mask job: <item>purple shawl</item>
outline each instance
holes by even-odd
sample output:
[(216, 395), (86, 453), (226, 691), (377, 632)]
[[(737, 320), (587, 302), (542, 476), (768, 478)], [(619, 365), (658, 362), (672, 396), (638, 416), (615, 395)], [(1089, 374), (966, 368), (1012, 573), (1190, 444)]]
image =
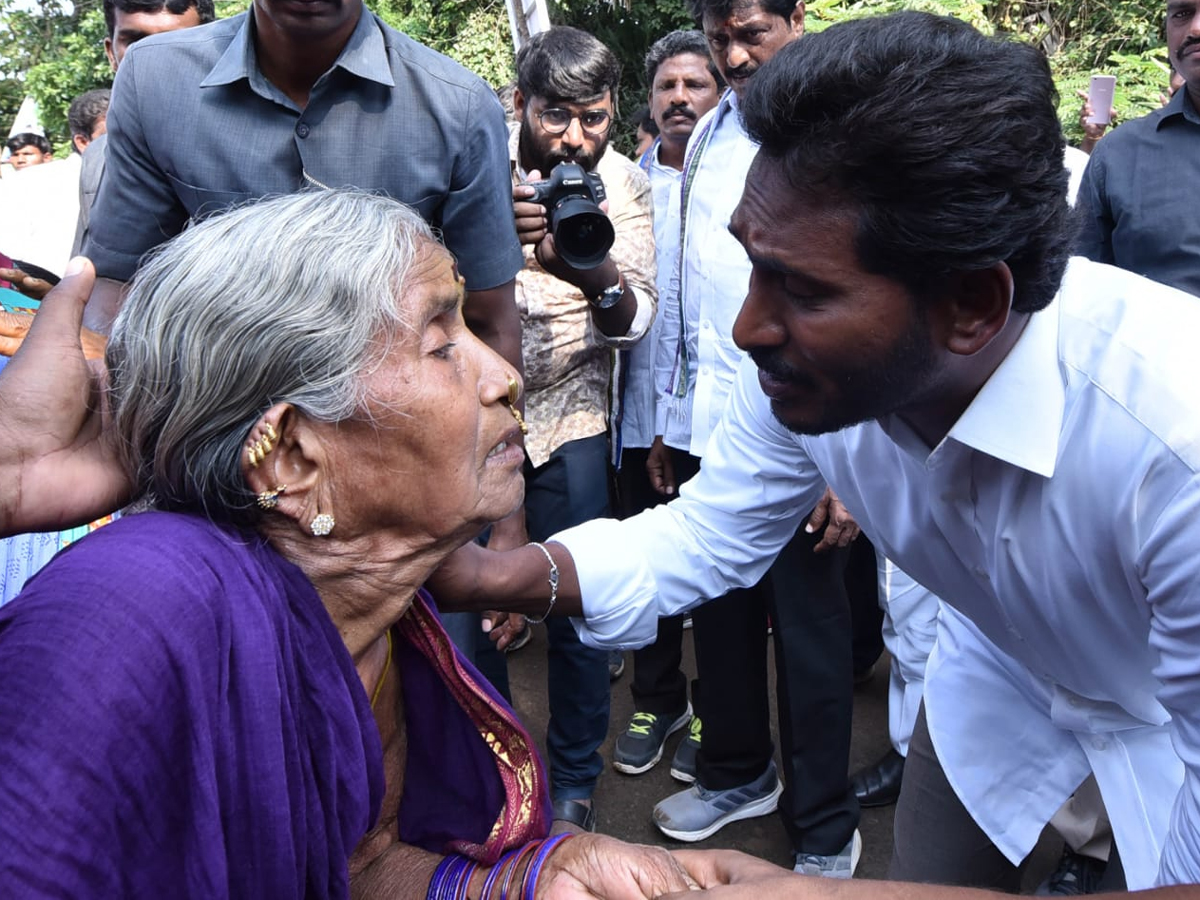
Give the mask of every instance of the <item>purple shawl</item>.
[(378, 815), (384, 788), (380, 740), (368, 700), (338, 633), (306, 576), (255, 537), (226, 532), (197, 517), (147, 512), (103, 528), (63, 551), (0, 616), (0, 896), (136, 896), (335, 897), (348, 895), (347, 858)]

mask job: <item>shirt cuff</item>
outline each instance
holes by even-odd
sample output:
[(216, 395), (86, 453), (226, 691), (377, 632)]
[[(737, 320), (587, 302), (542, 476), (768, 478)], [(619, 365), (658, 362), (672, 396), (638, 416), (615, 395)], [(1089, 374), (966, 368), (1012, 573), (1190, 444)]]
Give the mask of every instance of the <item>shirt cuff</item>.
[(655, 303), (648, 298), (645, 293), (626, 281), (626, 290), (632, 293), (636, 302), (636, 310), (625, 336), (613, 336), (604, 334), (592, 323), (593, 334), (597, 343), (602, 346), (617, 347), (626, 347), (637, 343), (648, 333), (654, 321)]
[[(625, 547), (626, 552), (617, 549), (629, 541), (630, 529), (613, 519), (597, 519), (555, 535), (549, 539), (566, 547), (573, 559), (580, 587), (584, 617), (570, 619), (582, 643), (595, 648), (633, 649), (651, 644), (656, 640), (658, 627), (657, 588), (654, 574), (643, 556), (631, 547)], [(624, 561), (620, 567), (612, 564), (614, 552), (620, 554)]]

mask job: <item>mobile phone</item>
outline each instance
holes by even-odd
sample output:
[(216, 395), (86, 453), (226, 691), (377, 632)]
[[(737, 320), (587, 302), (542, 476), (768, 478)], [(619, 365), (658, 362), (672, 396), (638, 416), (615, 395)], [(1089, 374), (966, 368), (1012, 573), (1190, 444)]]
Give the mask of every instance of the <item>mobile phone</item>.
[(1090, 81), (1088, 99), (1094, 113), (1086, 121), (1095, 124), (1108, 124), (1112, 121), (1110, 114), (1113, 104), (1114, 92), (1116, 77), (1111, 75), (1092, 75)]

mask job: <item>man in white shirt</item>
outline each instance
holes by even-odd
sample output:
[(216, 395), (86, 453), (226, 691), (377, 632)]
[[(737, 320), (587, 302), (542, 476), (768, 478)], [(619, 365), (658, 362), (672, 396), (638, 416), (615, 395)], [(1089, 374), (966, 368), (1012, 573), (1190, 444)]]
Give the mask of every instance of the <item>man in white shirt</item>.
[[(672, 775), (694, 777), (693, 787), (664, 799), (654, 810), (654, 822), (666, 835), (679, 840), (702, 840), (731, 821), (772, 813), (778, 806), (795, 852), (797, 868), (815, 874), (849, 879), (861, 852), (858, 805), (847, 778), (852, 708), (852, 639), (850, 601), (844, 579), (851, 551), (813, 552), (821, 536), (802, 530), (782, 553), (768, 577), (702, 607), (692, 616), (699, 685), (694, 699), (703, 732), (694, 765), (678, 757), (695, 743), (685, 740), (671, 766)], [(652, 484), (667, 497), (697, 470), (744, 355), (733, 343), (732, 327), (750, 276), (751, 263), (727, 227), (757, 146), (740, 125), (739, 98), (774, 53), (803, 35), (804, 5), (793, 0), (692, 0), (691, 11), (702, 24), (713, 60), (731, 86), (715, 109), (698, 124), (690, 139), (682, 177), (678, 285), (662, 302), (662, 323), (656, 362), (656, 437), (648, 463)], [(767, 646), (768, 619), (773, 629), (782, 768), (778, 775), (773, 759)], [(874, 559), (864, 541), (855, 556), (865, 569), (866, 603), (875, 610)], [(807, 597), (807, 604), (785, 602), (792, 595)]]
[[(699, 30), (671, 32), (654, 43), (646, 54), (645, 69), (649, 90), (649, 109), (658, 133), (638, 162), (650, 180), (653, 205), (658, 297), (673, 298), (677, 281), (679, 233), (679, 186), (687, 143), (699, 119), (717, 104), (724, 83), (709, 55), (706, 39)], [(630, 776), (645, 773), (661, 760), (667, 737), (692, 722), (692, 708), (688, 698), (688, 682), (682, 668), (683, 615), (659, 620), (657, 641), (634, 652), (632, 691), (635, 709), (628, 725), (616, 740), (612, 758), (614, 769)], [(645, 463), (656, 433), (654, 361), (662, 317), (660, 304), (651, 330), (641, 342), (620, 353), (622, 392), (617, 480), (620, 515), (631, 516), (666, 500), (651, 487)], [(680, 755), (694, 757), (699, 740), (698, 719), (678, 748), (672, 770), (676, 777), (695, 768), (678, 766)]]
[[(742, 102), (748, 130), (762, 144), (731, 226), (754, 263), (749, 292), (734, 329), (738, 344), (750, 353), (697, 477), (677, 501), (621, 523), (599, 521), (556, 536), (550, 546), (559, 578), (557, 603), (591, 644), (631, 646), (652, 638), (657, 617), (758, 578), (828, 482), (879, 549), (958, 612), (940, 633), (927, 672), (924, 712), (912, 738), (896, 819), (893, 878), (1009, 887), (1047, 820), (1091, 772), (1108, 810), (1128, 887), (1200, 882), (1200, 401), (1200, 364), (1192, 344), (1200, 319), (1193, 297), (1114, 268), (1068, 258), (1072, 234), (1053, 81), (1046, 61), (1033, 46), (986, 38), (955, 19), (901, 13), (838, 25), (776, 55)], [(546, 608), (547, 560), (532, 546), (499, 556), (474, 551), (459, 558), (456, 579), (468, 594), (505, 596), (514, 608)]]

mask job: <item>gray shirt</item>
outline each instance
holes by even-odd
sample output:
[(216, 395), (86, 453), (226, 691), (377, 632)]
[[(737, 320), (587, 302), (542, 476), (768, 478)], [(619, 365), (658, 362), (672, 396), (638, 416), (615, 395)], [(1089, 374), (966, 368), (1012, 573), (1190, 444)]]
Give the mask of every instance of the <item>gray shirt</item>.
[(71, 252), (72, 257), (80, 254), (89, 232), (89, 219), (104, 172), (105, 154), (105, 147), (107, 143), (107, 134), (101, 134), (90, 142), (82, 154), (79, 187), (79, 211), (76, 234)]
[(264, 77), (256, 63), (251, 13), (203, 26), (148, 37), (129, 49), (118, 72), (108, 116), (106, 171), (91, 217), (86, 249), (100, 276), (129, 280), (142, 254), (180, 231), (189, 218), (267, 195), (293, 192), (306, 187), (355, 187), (382, 192), (410, 205), (442, 232), (444, 242), (457, 257), (469, 290), (483, 290), (509, 282), (524, 263), (513, 222), (506, 129), (502, 109), (486, 83), (454, 62), (389, 28), (366, 9), (336, 63), (314, 85), (304, 111)]
[(1185, 88), (1178, 90), (1168, 105), (1141, 118), (1123, 124), (1101, 140), (1092, 153), (1079, 190), (1078, 204), (1084, 221), (1077, 252), (1096, 261), (1112, 264), (1200, 296), (1200, 218), (1194, 206), (1200, 194), (1200, 118)]

